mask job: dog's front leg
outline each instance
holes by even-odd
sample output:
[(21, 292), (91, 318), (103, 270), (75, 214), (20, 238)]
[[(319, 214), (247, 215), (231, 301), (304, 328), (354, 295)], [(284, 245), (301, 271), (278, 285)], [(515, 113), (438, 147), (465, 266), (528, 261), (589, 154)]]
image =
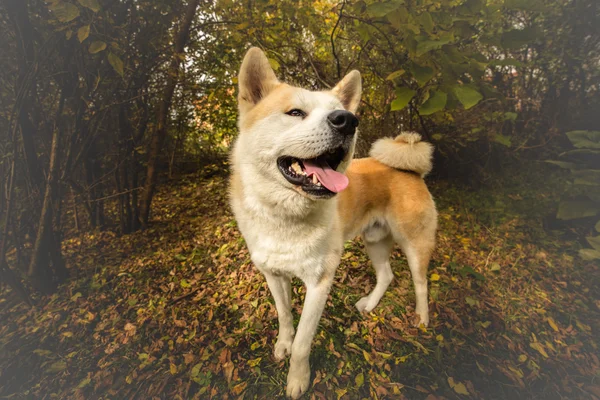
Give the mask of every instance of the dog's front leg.
[(328, 273), (317, 284), (306, 284), (307, 290), (301, 317), (293, 344), (287, 383), (286, 394), (293, 399), (297, 399), (308, 389), (310, 377), (309, 355), (310, 355), (312, 341), (314, 336), (322, 313), (327, 300), (333, 278), (333, 274)]
[(287, 355), (291, 354), (294, 335), (293, 319), (291, 311), (291, 284), (290, 277), (278, 276), (268, 273), (264, 273), (270, 290), (274, 298), (278, 316), (279, 326), (279, 331), (277, 341), (275, 345), (274, 355), (277, 360), (281, 360)]

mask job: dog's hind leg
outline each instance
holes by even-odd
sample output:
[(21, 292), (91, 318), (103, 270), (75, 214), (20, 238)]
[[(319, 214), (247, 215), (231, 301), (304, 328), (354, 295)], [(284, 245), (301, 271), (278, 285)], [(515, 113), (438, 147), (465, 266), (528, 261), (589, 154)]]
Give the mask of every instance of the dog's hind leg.
[(427, 272), (429, 263), (434, 246), (435, 237), (435, 231), (429, 234), (423, 234), (418, 237), (411, 240), (404, 239), (399, 242), (402, 250), (406, 255), (414, 284), (416, 297), (416, 312), (418, 319), (415, 326), (422, 324), (426, 327), (429, 322), (428, 297), (427, 278)]
[[(375, 237), (367, 231), (363, 236), (366, 249), (375, 269), (377, 282), (375, 287), (368, 296), (361, 298), (356, 304), (356, 308), (361, 312), (370, 312), (376, 307), (386, 291), (394, 276), (390, 264), (389, 257), (394, 244), (393, 238), (389, 234), (383, 238)], [(380, 239), (376, 241), (369, 241), (369, 239)]]
[(279, 331), (277, 341), (275, 345), (274, 354), (276, 359), (280, 360), (291, 354), (292, 346), (294, 338), (294, 334), (293, 319), (291, 309), (291, 285), (290, 278), (282, 276), (278, 276), (268, 273), (264, 273), (270, 290), (274, 298), (278, 316), (279, 326)]

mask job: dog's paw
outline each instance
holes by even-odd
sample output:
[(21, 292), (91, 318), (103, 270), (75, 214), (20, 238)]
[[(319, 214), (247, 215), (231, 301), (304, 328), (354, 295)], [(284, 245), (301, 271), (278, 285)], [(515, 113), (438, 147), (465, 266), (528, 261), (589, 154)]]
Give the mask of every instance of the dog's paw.
[(429, 323), (429, 316), (427, 312), (423, 313), (420, 314), (418, 312), (414, 320), (415, 321), (414, 326), (419, 328), (422, 324), (426, 329), (428, 327)]
[(291, 353), (293, 341), (293, 336), (287, 338), (278, 338), (278, 339), (275, 345), (274, 351), (274, 355), (277, 361), (283, 360), (285, 357), (290, 355)]
[(370, 302), (368, 296), (361, 298), (355, 305), (359, 312), (363, 312), (367, 313), (372, 311), (377, 305), (377, 303), (373, 304), (373, 302)]
[(297, 363), (291, 362), (290, 365), (290, 369), (287, 377), (286, 396), (293, 399), (298, 399), (301, 395), (307, 391), (309, 385), (310, 377), (310, 369), (308, 361), (304, 362)]

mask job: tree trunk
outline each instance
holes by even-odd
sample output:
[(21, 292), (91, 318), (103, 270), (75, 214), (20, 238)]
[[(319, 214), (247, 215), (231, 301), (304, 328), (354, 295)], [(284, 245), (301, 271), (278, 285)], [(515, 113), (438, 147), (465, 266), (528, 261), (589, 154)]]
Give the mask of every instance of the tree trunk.
[(36, 75), (33, 35), (33, 30), (29, 18), (27, 5), (27, 1), (19, 0), (9, 0), (6, 4), (6, 8), (11, 19), (15, 27), (18, 52), (17, 56), (19, 67), (19, 75), (17, 79), (17, 100), (18, 104), (16, 108), (18, 110), (17, 118), (20, 128), (23, 146), (23, 150), (30, 178), (34, 187), (38, 188), (43, 179), (34, 143), (34, 139), (36, 129), (30, 119), (30, 115), (33, 104), (33, 100), (31, 94), (31, 90), (35, 85), (35, 73)]
[[(6, 202), (6, 216), (4, 222), (4, 228), (2, 233), (2, 237), (0, 241), (0, 281), (7, 283), (20, 298), (26, 303), (31, 306), (33, 304), (28, 292), (17, 275), (11, 270), (6, 259), (6, 254), (8, 233), (10, 222), (10, 218), (12, 210), (12, 205), (16, 165), (16, 158), (17, 154), (15, 150), (13, 157), (7, 191)], [(13, 143), (17, 140), (15, 135), (13, 135)], [(16, 236), (14, 232), (12, 236)], [(14, 147), (16, 148), (16, 143)]]
[(140, 214), (142, 226), (146, 227), (148, 223), (152, 199), (154, 192), (157, 179), (157, 167), (159, 155), (161, 152), (163, 144), (167, 134), (167, 126), (170, 107), (173, 95), (177, 82), (179, 68), (181, 61), (184, 48), (189, 36), (190, 27), (195, 15), (199, 0), (190, 0), (187, 6), (186, 12), (181, 24), (176, 38), (175, 49), (167, 74), (167, 80), (159, 108), (157, 125), (148, 147), (148, 159), (146, 179), (143, 192), (141, 197)]
[[(46, 182), (41, 214), (32, 256), (29, 268), (29, 273), (38, 288), (45, 293), (51, 292), (55, 287), (55, 283), (60, 283), (65, 280), (68, 274), (63, 261), (59, 246), (54, 234), (53, 227), (53, 202), (56, 198), (59, 173), (59, 159), (60, 137), (61, 127), (59, 122), (63, 111), (66, 96), (63, 89), (59, 103), (52, 139), (48, 177)], [(56, 277), (59, 282), (53, 282), (49, 273), (48, 269), (42, 259), (45, 254), (50, 256)]]

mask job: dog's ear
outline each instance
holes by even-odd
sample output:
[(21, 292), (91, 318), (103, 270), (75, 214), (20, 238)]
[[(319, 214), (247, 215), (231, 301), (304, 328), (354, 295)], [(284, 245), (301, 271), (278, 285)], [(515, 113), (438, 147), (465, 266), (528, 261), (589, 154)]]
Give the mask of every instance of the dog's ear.
[(239, 83), (238, 106), (242, 113), (248, 111), (270, 92), (280, 84), (266, 56), (261, 49), (253, 46), (246, 54), (241, 66), (238, 78)]
[(345, 109), (353, 113), (355, 113), (359, 106), (362, 90), (361, 77), (359, 71), (353, 70), (346, 75), (331, 91), (334, 95), (340, 99)]

